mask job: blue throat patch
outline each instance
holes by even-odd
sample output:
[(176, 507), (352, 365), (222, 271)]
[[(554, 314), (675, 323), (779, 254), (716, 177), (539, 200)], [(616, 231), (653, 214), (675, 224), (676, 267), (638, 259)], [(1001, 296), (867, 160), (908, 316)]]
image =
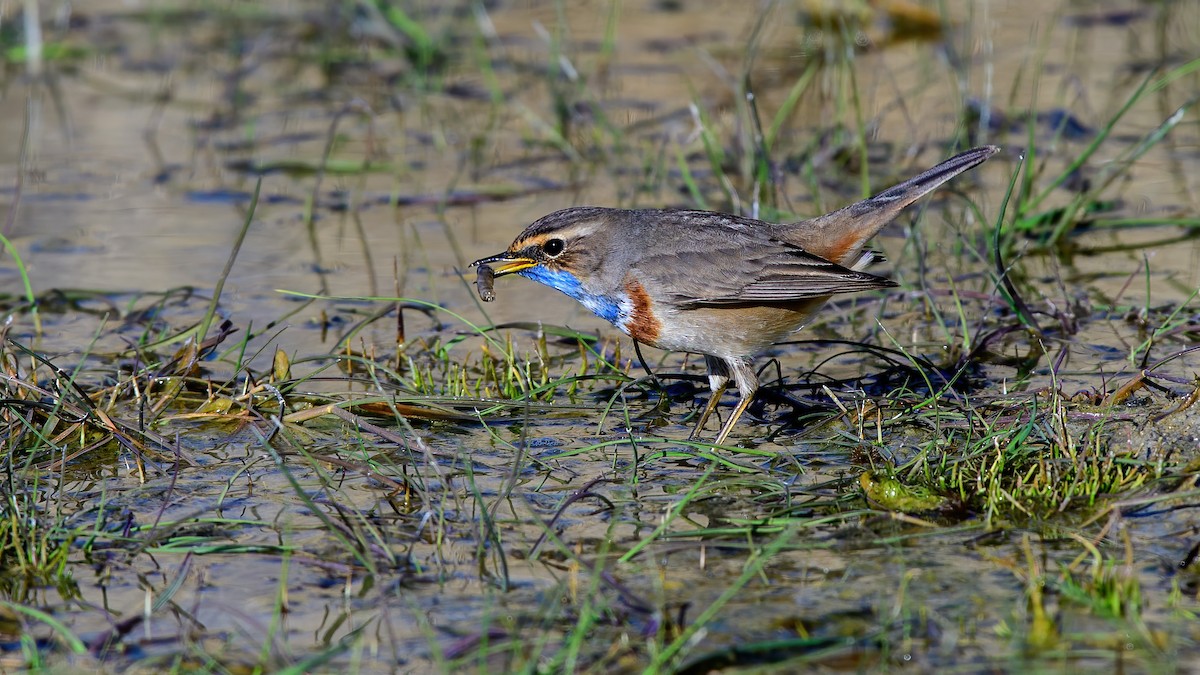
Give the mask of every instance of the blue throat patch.
[(555, 289), (575, 299), (599, 317), (619, 327), (628, 319), (627, 312), (622, 312), (622, 304), (629, 308), (628, 298), (623, 304), (620, 299), (596, 295), (585, 291), (576, 276), (564, 270), (551, 270), (539, 265), (518, 272), (519, 275)]

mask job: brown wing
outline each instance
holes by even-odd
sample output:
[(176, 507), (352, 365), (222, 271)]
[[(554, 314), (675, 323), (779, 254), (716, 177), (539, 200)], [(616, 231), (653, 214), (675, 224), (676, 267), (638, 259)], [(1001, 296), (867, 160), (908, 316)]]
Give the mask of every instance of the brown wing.
[(765, 255), (760, 260), (761, 270), (753, 280), (730, 292), (679, 302), (683, 308), (745, 304), (783, 304), (817, 297), (897, 286), (895, 282), (882, 277), (845, 268), (795, 247), (781, 245), (782, 250)]
[(772, 239), (741, 235), (720, 250), (683, 250), (646, 256), (638, 263), (637, 278), (654, 291), (655, 297), (668, 297), (680, 309), (747, 304), (785, 304), (823, 296), (896, 286), (894, 282), (882, 277), (848, 269), (811, 254), (796, 246)]

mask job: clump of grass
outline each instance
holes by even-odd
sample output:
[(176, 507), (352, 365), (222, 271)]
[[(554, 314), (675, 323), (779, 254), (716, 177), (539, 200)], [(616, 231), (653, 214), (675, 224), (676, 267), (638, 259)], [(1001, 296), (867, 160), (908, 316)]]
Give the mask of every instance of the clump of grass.
[[(1005, 227), (1005, 253), (1013, 253), (1019, 237), (1034, 239), (1040, 247), (1063, 250), (1068, 239), (1075, 231), (1096, 228), (1108, 229), (1153, 226), (1174, 226), (1193, 228), (1198, 224), (1189, 217), (1143, 219), (1105, 216), (1113, 210), (1113, 203), (1103, 196), (1127, 176), (1137, 161), (1156, 148), (1160, 147), (1200, 98), (1191, 97), (1173, 111), (1156, 127), (1146, 132), (1139, 141), (1123, 149), (1116, 158), (1108, 161), (1094, 177), (1080, 183), (1079, 176), (1118, 130), (1123, 119), (1132, 110), (1153, 100), (1173, 83), (1200, 70), (1200, 59), (1194, 59), (1161, 72), (1150, 71), (1115, 112), (1095, 132), (1088, 143), (1061, 171), (1039, 186), (1034, 184), (1039, 172), (1033, 170), (1021, 181), (1014, 206), (1014, 217)], [(1030, 120), (1024, 151), (1026, 166), (1044, 168), (1043, 156), (1049, 154), (1064, 126), (1055, 128), (1055, 136), (1043, 143), (1035, 133), (1034, 112), (1029, 112)], [(1071, 190), (1071, 197), (1066, 205), (1047, 208), (1052, 196), (1073, 185), (1080, 184), (1080, 188)]]
[(45, 498), (44, 485), (35, 476), (31, 481), (10, 468), (6, 476), (4, 509), (0, 509), (0, 568), (3, 572), (3, 597), (23, 600), (35, 596), (39, 588), (56, 587), (63, 598), (77, 597), (73, 572), (68, 565), (72, 536), (63, 514)]

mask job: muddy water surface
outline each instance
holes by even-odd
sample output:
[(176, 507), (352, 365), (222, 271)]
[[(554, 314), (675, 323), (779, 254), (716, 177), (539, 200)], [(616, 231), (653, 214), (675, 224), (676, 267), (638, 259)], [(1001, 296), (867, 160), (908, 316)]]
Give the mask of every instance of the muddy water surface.
[[(683, 652), (700, 667), (811, 659), (833, 669), (1003, 667), (1029, 660), (1045, 668), (1160, 666), (1196, 658), (1196, 578), (1172, 574), (1198, 536), (1192, 501), (1088, 523), (1095, 511), (1072, 511), (1051, 527), (958, 514), (942, 523), (873, 508), (856, 486), (864, 471), (907, 462), (929, 435), (879, 437), (857, 414), (814, 431), (789, 423), (790, 404), (771, 398), (731, 439), (754, 452), (702, 454), (656, 438), (683, 439), (704, 391), (676, 378), (670, 396), (614, 389), (637, 370), (628, 341), (566, 297), (522, 279), (498, 279), (496, 303), (478, 303), (465, 263), (503, 249), (527, 222), (567, 205), (680, 206), (818, 215), (938, 162), (967, 140), (1004, 145), (1006, 151), (888, 229), (878, 241), (903, 289), (884, 297), (843, 301), (801, 338), (864, 340), (938, 360), (1010, 321), (993, 277), (992, 231), (1023, 149), (1035, 145), (1033, 188), (1040, 191), (1096, 138), (1153, 67), (1177, 68), (1200, 51), (1200, 4), (956, 3), (942, 16), (902, 5), (839, 17), (814, 2), (400, 3), (439, 44), (437, 67), (422, 75), (410, 55), (415, 43), (370, 8), (286, 2), (224, 8), (94, 3), (46, 35), (83, 53), (30, 78), (18, 62), (5, 65), (0, 107), (0, 204), (15, 210), (5, 233), (26, 264), (33, 291), (86, 290), (79, 306), (43, 301), (44, 335), (20, 312), (7, 333), (99, 389), (140, 338), (181, 329), (203, 316), (261, 179), (261, 197), (221, 296), (219, 313), (250, 340), (206, 364), (201, 376), (217, 382), (266, 379), (277, 349), (295, 359), (292, 375), (321, 374), (297, 392), (379, 392), (370, 376), (349, 380), (318, 357), (351, 349), (433, 374), (433, 384), (389, 383), (387, 393), (446, 393), (454, 362), (477, 366), (484, 341), (467, 326), (539, 321), (598, 336), (584, 367), (578, 339), (557, 341), (529, 326), (507, 332), (519, 352), (557, 377), (600, 370), (602, 377), (527, 408), (512, 406), (497, 423), (445, 422), (370, 418), (393, 433), (382, 437), (329, 417), (272, 428), (268, 416), (196, 420), (203, 396), (171, 406), (155, 429), (176, 441), (196, 467), (157, 462), (144, 482), (119, 446), (43, 471), (46, 508), (78, 536), (68, 585), (14, 584), (6, 599), (49, 612), (94, 649), (74, 656), (35, 621), (23, 626), (49, 660), (83, 668), (99, 657), (120, 666), (290, 664), (327, 654), (312, 670), (420, 671), (453, 667), (644, 669), (656, 651), (719, 599), (722, 604)], [(1108, 227), (1101, 218), (1054, 254), (1037, 251), (1037, 237), (1012, 237), (1007, 260), (1044, 326), (1080, 322), (1044, 339), (999, 338), (979, 380), (985, 395), (1102, 392), (1138, 371), (1129, 354), (1170, 315), (1194, 320), (1200, 247), (1183, 226)], [(1196, 218), (1200, 143), (1193, 112), (1102, 193), (1109, 220)], [(1099, 549), (1123, 563), (1145, 599), (1136, 618), (1093, 611), (1063, 583), (1051, 604), (1061, 642), (1044, 646), (1029, 600), (1030, 576), (1087, 561)], [(1095, 184), (1196, 93), (1196, 74), (1186, 73), (1134, 105), (1076, 177)], [(797, 396), (829, 397), (788, 382), (867, 377), (882, 365), (861, 353), (814, 343), (780, 346), (764, 379)], [(775, 187), (759, 205), (739, 166), (750, 138), (744, 81), (767, 127), (801, 77), (812, 83), (777, 128)], [(1149, 429), (1137, 408), (1116, 415), (1130, 422), (1108, 451), (1143, 458), (1195, 449), (1195, 416)], [(772, 534), (794, 528), (762, 569), (739, 583), (763, 547), (746, 523)], [(645, 352), (660, 373), (702, 375), (698, 358)], [(362, 298), (401, 296), (449, 309), (432, 316), (407, 308), (401, 328), (389, 303)], [(1166, 366), (1180, 394), (1200, 363), (1187, 353)], [(750, 655), (720, 650), (785, 638), (813, 643)], [(19, 297), (22, 281), (10, 257), (0, 269), (4, 292)], [(1194, 332), (1170, 336), (1149, 362), (1183, 348)], [(858, 379), (838, 400), (853, 410), (870, 383)], [(1076, 192), (1060, 187), (1038, 209), (1067, 206)], [(1033, 345), (1049, 354), (1025, 371), (1015, 365)], [(123, 398), (114, 414), (138, 420), (136, 399)], [(360, 470), (372, 461), (407, 491)], [(570, 662), (572, 629), (588, 637)], [(333, 296), (312, 303), (279, 290)], [(594, 627), (576, 628), (588, 610), (600, 613)], [(907, 34), (904, 22), (937, 21)]]

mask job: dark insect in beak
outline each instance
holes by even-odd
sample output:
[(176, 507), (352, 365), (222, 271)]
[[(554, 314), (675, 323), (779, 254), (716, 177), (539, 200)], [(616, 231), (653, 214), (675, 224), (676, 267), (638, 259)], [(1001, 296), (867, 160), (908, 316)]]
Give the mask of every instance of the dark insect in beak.
[(483, 302), (491, 302), (495, 300), (494, 282), (495, 272), (488, 264), (484, 263), (478, 265), (475, 285), (478, 293)]

